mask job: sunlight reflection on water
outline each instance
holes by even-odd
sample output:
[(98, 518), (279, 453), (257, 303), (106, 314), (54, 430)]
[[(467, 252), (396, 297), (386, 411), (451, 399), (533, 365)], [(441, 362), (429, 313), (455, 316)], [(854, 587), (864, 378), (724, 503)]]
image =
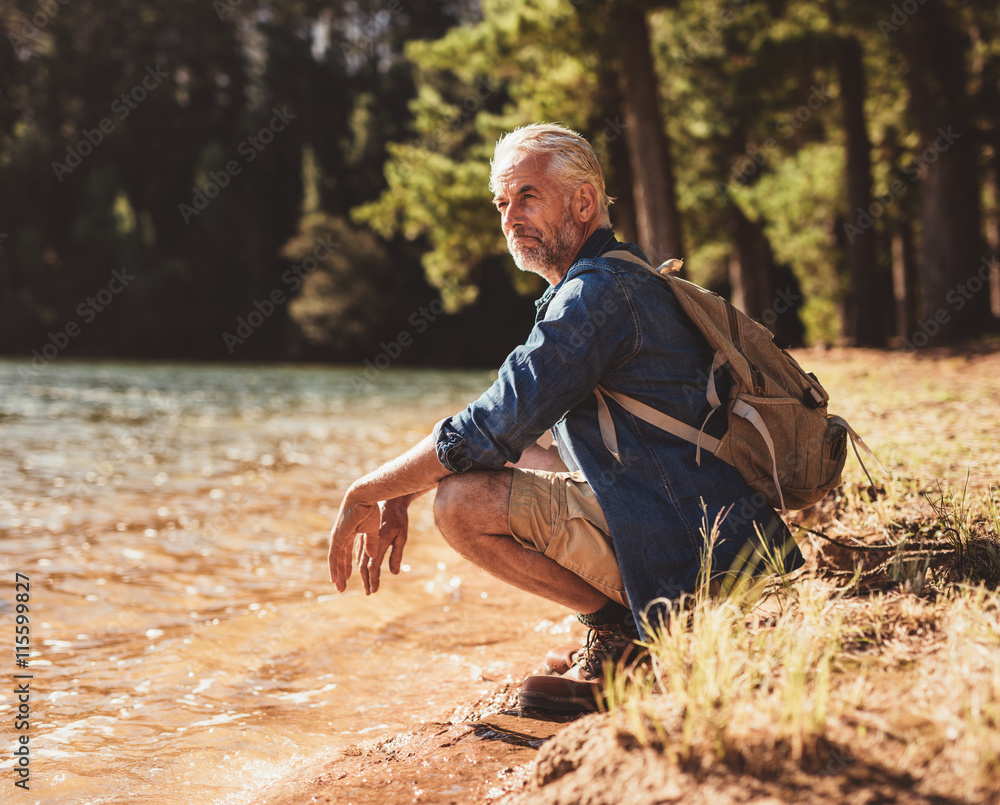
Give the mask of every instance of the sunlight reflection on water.
[[(293, 367), (161, 365), (63, 362), (34, 374), (15, 362), (0, 362), (0, 542), (6, 578), (19, 571), (32, 579), (32, 797), (58, 802), (237, 802), (300, 758), (437, 716), (455, 700), (509, 667), (489, 654), (489, 644), (517, 631), (516, 612), (478, 575), (470, 588), (468, 570), (434, 533), (427, 501), (415, 503), (404, 574), (408, 583), (388, 579), (377, 596), (365, 598), (356, 579), (342, 597), (327, 582), (325, 541), (343, 489), (351, 480), (423, 437), (440, 417), (456, 411), (490, 384), (489, 372), (392, 371), (367, 384), (359, 370)], [(0, 700), (0, 720), (9, 724), (16, 703), (8, 690)], [(12, 610), (13, 593), (0, 598), (0, 613)], [(6, 780), (13, 762), (4, 759), (0, 771)]]

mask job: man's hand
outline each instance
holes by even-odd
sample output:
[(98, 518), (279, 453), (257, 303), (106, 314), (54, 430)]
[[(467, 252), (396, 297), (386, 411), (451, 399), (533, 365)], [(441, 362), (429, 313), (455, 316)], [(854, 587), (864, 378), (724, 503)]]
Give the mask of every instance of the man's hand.
[(331, 580), (342, 593), (352, 572), (352, 548), (357, 547), (357, 559), (365, 584), (366, 594), (378, 590), (381, 564), (387, 551), (391, 548), (389, 567), (394, 574), (399, 572), (408, 528), (407, 507), (414, 498), (434, 488), (443, 477), (450, 474), (437, 459), (433, 436), (427, 436), (410, 450), (353, 483), (342, 501), (335, 524), (330, 535), (328, 561)]
[[(361, 540), (367, 533), (378, 534), (380, 523), (379, 505), (353, 502), (349, 493), (342, 502), (335, 525), (330, 534), (330, 544), (328, 556), (330, 575), (330, 580), (336, 585), (338, 592), (343, 592), (352, 572), (352, 549), (357, 540), (360, 550)], [(359, 561), (364, 554), (362, 550)]]
[(379, 587), (381, 567), (386, 553), (390, 548), (389, 571), (396, 576), (400, 571), (404, 546), (408, 535), (408, 506), (412, 496), (407, 496), (379, 503), (380, 515), (379, 527), (376, 533), (369, 531), (365, 533), (362, 547), (357, 558), (359, 569), (367, 595), (377, 592)]
[(425, 490), (374, 504), (351, 503), (349, 493), (341, 506), (337, 522), (330, 535), (329, 563), (331, 580), (342, 593), (352, 573), (352, 564), (356, 562), (361, 574), (367, 596), (378, 591), (382, 563), (390, 547), (389, 571), (397, 576), (401, 569), (403, 552), (408, 536), (408, 506), (415, 498), (434, 487)]

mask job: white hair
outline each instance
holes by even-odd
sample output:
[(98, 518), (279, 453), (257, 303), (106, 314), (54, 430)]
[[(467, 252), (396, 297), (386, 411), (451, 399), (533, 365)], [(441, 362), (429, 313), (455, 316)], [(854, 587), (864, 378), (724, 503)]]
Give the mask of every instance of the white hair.
[(507, 157), (518, 150), (529, 154), (546, 155), (550, 156), (549, 175), (570, 194), (585, 183), (592, 184), (597, 194), (599, 210), (598, 223), (610, 227), (609, 207), (614, 200), (607, 195), (603, 169), (591, 145), (578, 133), (556, 124), (530, 124), (501, 136), (496, 145), (491, 165), (490, 190), (495, 194), (497, 190), (497, 169), (506, 163)]

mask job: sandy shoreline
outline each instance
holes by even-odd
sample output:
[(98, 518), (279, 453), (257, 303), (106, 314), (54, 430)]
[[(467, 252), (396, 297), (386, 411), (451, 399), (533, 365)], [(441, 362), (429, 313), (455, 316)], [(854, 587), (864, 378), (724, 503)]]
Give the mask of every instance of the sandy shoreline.
[(353, 746), (289, 774), (286, 778), (264, 790), (253, 801), (254, 805), (296, 805), (303, 802), (366, 805), (409, 802), (432, 803), (508, 803), (527, 788), (539, 748), (577, 716), (528, 713), (517, 708), (518, 683), (508, 682), (499, 685), (473, 703), (459, 707), (449, 715), (416, 729)]
[[(442, 719), (412, 730), (340, 750), (295, 771), (258, 793), (251, 805), (295, 805), (313, 803), (332, 805), (379, 805), (424, 802), (433, 805), (653, 805), (660, 803), (704, 803), (710, 805), (849, 802), (862, 804), (892, 802), (919, 805), (960, 805), (970, 800), (921, 791), (917, 778), (894, 769), (895, 763), (877, 743), (841, 729), (835, 740), (824, 741), (805, 757), (792, 760), (784, 747), (772, 745), (764, 733), (723, 762), (707, 751), (694, 762), (678, 763), (667, 742), (640, 743), (621, 712), (550, 716), (517, 708), (518, 683), (506, 682)], [(654, 709), (664, 725), (680, 728), (678, 711), (665, 695)]]

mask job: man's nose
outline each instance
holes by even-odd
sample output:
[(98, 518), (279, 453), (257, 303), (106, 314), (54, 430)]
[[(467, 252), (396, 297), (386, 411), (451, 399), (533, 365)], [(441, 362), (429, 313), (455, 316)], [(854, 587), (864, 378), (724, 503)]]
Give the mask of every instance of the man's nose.
[(502, 226), (505, 231), (508, 231), (522, 222), (521, 216), (517, 206), (513, 203), (508, 203), (502, 213)]

